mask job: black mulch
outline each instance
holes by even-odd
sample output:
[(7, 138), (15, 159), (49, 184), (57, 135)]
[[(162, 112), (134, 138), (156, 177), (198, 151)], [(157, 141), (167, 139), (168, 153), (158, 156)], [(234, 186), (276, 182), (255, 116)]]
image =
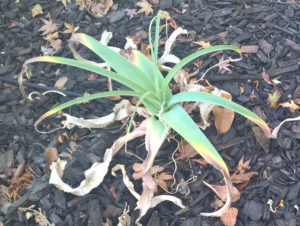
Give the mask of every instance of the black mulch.
[[(112, 31), (113, 35), (110, 45), (123, 48), (125, 41), (125, 37), (141, 30), (147, 31), (152, 15), (147, 16), (139, 14), (131, 19), (126, 15), (125, 9), (136, 8), (136, 0), (113, 1), (118, 4), (117, 10), (109, 12), (104, 18), (94, 18), (85, 11), (79, 11), (78, 6), (71, 2), (66, 10), (61, 2), (42, 0), (21, 0), (17, 3), (9, 0), (0, 0), (0, 169), (1, 175), (7, 162), (16, 167), (25, 160), (32, 176), (33, 184), (20, 192), (20, 198), (14, 202), (4, 204), (0, 212), (0, 220), (6, 225), (34, 225), (34, 219), (26, 220), (25, 215), (17, 209), (34, 205), (44, 211), (50, 222), (60, 225), (101, 225), (105, 222), (111, 222), (115, 226), (127, 202), (130, 208), (129, 214), (133, 216), (136, 201), (123, 184), (121, 176), (115, 178), (108, 174), (100, 186), (84, 197), (79, 197), (62, 192), (48, 183), (50, 174), (45, 174), (45, 154), (40, 144), (51, 148), (54, 144), (54, 137), (66, 131), (60, 130), (50, 134), (38, 134), (33, 127), (33, 123), (45, 112), (57, 103), (62, 103), (86, 92), (91, 93), (107, 89), (106, 80), (100, 77), (93, 81), (89, 81), (87, 72), (68, 67), (42, 63), (32, 64), (31, 68), (34, 75), (28, 82), (26, 92), (41, 91), (40, 83), (52, 88), (56, 80), (62, 76), (67, 76), (66, 90), (71, 92), (65, 97), (52, 93), (31, 102), (24, 101), (15, 81), (23, 62), (31, 57), (41, 55), (41, 46), (50, 47), (38, 31), (48, 13), (59, 26), (60, 31), (64, 30), (64, 22), (72, 24), (82, 32), (99, 39), (104, 30)], [(160, 5), (154, 6), (154, 14), (160, 8), (168, 11), (177, 24), (189, 31), (194, 30), (190, 35), (181, 37), (175, 45), (172, 53), (181, 58), (197, 50), (199, 46), (191, 42), (202, 40), (212, 44), (259, 45), (258, 52), (249, 54), (240, 61), (233, 64), (232, 73), (220, 73), (217, 68), (209, 72), (206, 77), (212, 84), (231, 93), (235, 101), (252, 110), (259, 108), (263, 111), (269, 124), (273, 128), (286, 118), (300, 115), (298, 109), (293, 116), (288, 108), (277, 107), (271, 110), (267, 101), (268, 93), (273, 93), (275, 86), (265, 82), (261, 75), (264, 69), (272, 79), (279, 76), (280, 83), (276, 87), (282, 94), (279, 103), (295, 99), (297, 95), (296, 89), (300, 83), (300, 5), (297, 1), (257, 0), (240, 1), (236, 0), (160, 0)], [(300, 155), (299, 151), (300, 139), (299, 122), (286, 123), (280, 131), (278, 139), (269, 141), (268, 153), (258, 144), (249, 124), (243, 117), (236, 115), (233, 126), (226, 134), (217, 135), (213, 126), (205, 131), (209, 138), (225, 158), (229, 167), (234, 169), (241, 158), (250, 159), (251, 170), (258, 173), (243, 190), (240, 199), (231, 205), (238, 209), (237, 225), (300, 225)], [(190, 179), (192, 170), (198, 177), (196, 181), (187, 185), (191, 192), (186, 196), (180, 193), (176, 194), (189, 209), (184, 212), (177, 212), (179, 208), (169, 202), (165, 202), (150, 210), (142, 220), (143, 225), (222, 225), (220, 218), (208, 218), (197, 216), (201, 212), (214, 211), (215, 194), (202, 183), (203, 180), (213, 184), (221, 183), (222, 177), (212, 166), (205, 167), (194, 162), (178, 161), (177, 179)], [(91, 165), (94, 160), (101, 161), (105, 149), (111, 145), (114, 139), (125, 133), (119, 122), (110, 127), (92, 131), (77, 128), (66, 132), (69, 136), (74, 135), (85, 138), (76, 142), (78, 146), (65, 172), (64, 180), (74, 186), (78, 185), (83, 177), (83, 171)], [(84, 105), (74, 106), (66, 111), (74, 115), (86, 118), (105, 115), (110, 111), (115, 102), (106, 100), (104, 103), (95, 101)], [(165, 143), (158, 155), (155, 164), (163, 165), (170, 161), (176, 143)], [(137, 159), (121, 151), (113, 160), (112, 166), (118, 163), (126, 165), (127, 175), (132, 175), (132, 165)], [(55, 56), (73, 57), (67, 45), (70, 34), (58, 33), (64, 43)], [(128, 150), (144, 158), (146, 153), (139, 139), (128, 144)], [(211, 58), (205, 56), (198, 77), (208, 68), (217, 63), (221, 55)], [(47, 130), (58, 127), (62, 117), (58, 116), (42, 123), (42, 129)], [(38, 3), (43, 7), (43, 14), (32, 18), (31, 9)], [(59, 153), (70, 150), (69, 140), (58, 146)], [(78, 50), (85, 58), (97, 60), (83, 47)], [(273, 208), (278, 207), (274, 214), (270, 209), (268, 199), (273, 200)], [(141, 192), (141, 180), (134, 182), (137, 191)], [(112, 195), (110, 187), (116, 186), (116, 199)], [(174, 170), (173, 164), (169, 164), (165, 171), (170, 172)], [(8, 186), (7, 181), (0, 178), (0, 185)], [(191, 72), (197, 69), (191, 64), (189, 68)], [(253, 93), (257, 98), (250, 98)], [(158, 194), (165, 193), (159, 189)], [(166, 35), (163, 31), (161, 39)], [(259, 82), (257, 89), (255, 80)], [(244, 89), (242, 95), (240, 87)]]

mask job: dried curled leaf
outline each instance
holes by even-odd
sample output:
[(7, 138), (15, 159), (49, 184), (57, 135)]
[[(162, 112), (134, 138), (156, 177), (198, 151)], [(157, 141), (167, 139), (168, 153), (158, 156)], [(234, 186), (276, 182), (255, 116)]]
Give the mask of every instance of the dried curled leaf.
[(234, 207), (230, 207), (227, 211), (220, 216), (220, 218), (222, 222), (225, 226), (235, 226), (236, 224), (237, 217), (238, 213), (238, 209)]
[(85, 176), (85, 180), (82, 181), (78, 187), (74, 188), (63, 182), (61, 178), (62, 178), (63, 172), (65, 167), (67, 163), (67, 161), (58, 159), (57, 161), (52, 163), (51, 168), (51, 174), (49, 182), (50, 184), (54, 184), (57, 188), (66, 192), (74, 194), (74, 195), (83, 196), (87, 194), (94, 188), (98, 186), (103, 180), (108, 170), (108, 168), (112, 158), (112, 154), (113, 150), (110, 148), (111, 149), (107, 149), (104, 155), (103, 162), (98, 162), (94, 163), (91, 167), (84, 172)]
[(47, 35), (46, 34), (52, 33), (58, 29), (57, 24), (53, 23), (51, 19), (48, 20), (50, 21), (48, 21), (44, 19), (41, 20), (45, 23), (44, 24), (39, 30), (40, 31), (45, 31), (41, 34), (43, 35)]
[(136, 5), (141, 8), (137, 13), (145, 13), (145, 14), (147, 17), (150, 13), (153, 14), (152, 4), (151, 6), (150, 2), (149, 4), (147, 0), (142, 0), (144, 1), (138, 2), (137, 1)]
[(32, 16), (33, 18), (38, 15), (41, 14), (43, 14), (43, 12), (42, 8), (40, 4), (36, 4), (32, 9), (31, 12), (32, 10)]
[(299, 106), (296, 104), (295, 103), (292, 99), (290, 102), (286, 102), (279, 104), (279, 106), (289, 108), (290, 112), (294, 115), (296, 111), (300, 109), (300, 106)]
[[(204, 184), (213, 190), (218, 197), (224, 202), (226, 202), (227, 198), (227, 189), (225, 185), (212, 185), (204, 181), (203, 182)], [(238, 201), (241, 195), (241, 194), (237, 189), (236, 187), (232, 186), (230, 193), (231, 198), (231, 202), (234, 202)]]

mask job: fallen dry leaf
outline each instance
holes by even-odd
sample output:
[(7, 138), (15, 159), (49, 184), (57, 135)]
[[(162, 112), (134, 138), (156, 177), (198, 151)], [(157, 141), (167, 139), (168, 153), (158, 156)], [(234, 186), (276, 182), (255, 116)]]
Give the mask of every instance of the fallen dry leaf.
[(54, 147), (49, 147), (48, 149), (47, 147), (45, 151), (46, 155), (46, 166), (45, 171), (46, 173), (50, 172), (50, 167), (52, 163), (58, 160), (58, 152), (56, 148)]
[(61, 48), (62, 44), (62, 40), (58, 39), (55, 40), (50, 42), (50, 46), (55, 50), (53, 51), (57, 51)]
[(70, 0), (58, 0), (56, 1), (61, 1), (65, 7), (66, 9), (67, 7), (67, 3), (70, 3), (72, 1)]
[(127, 16), (129, 16), (130, 21), (133, 17), (138, 15), (136, 10), (138, 9), (125, 9)]
[(138, 2), (137, 1), (136, 5), (141, 8), (137, 13), (145, 13), (146, 17), (147, 16), (151, 13), (152, 15), (153, 13), (152, 5), (147, 2), (147, 0), (142, 0), (144, 1)]
[(256, 172), (247, 172), (249, 173), (235, 174), (231, 176), (232, 183), (237, 184), (246, 182), (250, 182), (248, 181), (252, 178), (250, 177), (256, 176), (259, 174)]
[(32, 16), (33, 18), (38, 15), (41, 14), (43, 14), (43, 12), (42, 8), (40, 4), (37, 4), (32, 8), (31, 13), (32, 11)]
[(250, 159), (245, 162), (244, 161), (244, 155), (240, 160), (238, 164), (237, 169), (239, 172), (239, 173), (243, 173), (247, 170), (250, 170), (251, 168), (250, 163), (251, 159)]
[(296, 103), (295, 105), (295, 102), (292, 100), (289, 102), (280, 103), (279, 106), (289, 108), (290, 112), (294, 115), (296, 111), (300, 109), (300, 105), (299, 107)]
[(251, 126), (251, 128), (255, 136), (257, 141), (266, 153), (270, 152), (269, 151), (269, 149), (268, 149), (270, 141), (266, 134), (257, 126)]
[(215, 126), (218, 134), (226, 133), (231, 127), (234, 117), (234, 111), (230, 110), (230, 109), (219, 106), (214, 106), (214, 108), (212, 110), (213, 113), (215, 118), (214, 121)]
[(98, 186), (102, 181), (108, 170), (109, 165), (111, 161), (113, 149), (109, 147), (106, 151), (103, 158), (103, 162), (97, 162), (93, 164), (90, 168), (85, 171), (84, 170), (85, 179), (81, 182), (79, 186), (75, 188), (73, 188), (69, 185), (63, 182), (61, 178), (62, 178), (64, 169), (67, 163), (67, 161), (58, 159), (57, 161), (52, 163), (51, 168), (51, 173), (49, 182), (50, 184), (54, 184), (57, 188), (64, 191), (65, 192), (71, 193), (78, 196), (83, 196), (87, 194), (94, 188)]
[(55, 33), (51, 33), (44, 37), (44, 39), (50, 42), (51, 42), (59, 38), (59, 36), (58, 32), (53, 32)]
[(257, 53), (259, 48), (259, 46), (257, 45), (245, 45), (247, 46), (242, 46), (241, 49), (242, 53)]
[(189, 159), (193, 157), (199, 153), (184, 139), (183, 138), (179, 144), (178, 143), (179, 156), (176, 156), (180, 159), (184, 159), (187, 158)]
[(203, 48), (207, 48), (211, 47), (211, 46), (210, 42), (200, 41), (194, 42), (196, 41), (192, 42), (202, 47)]
[[(133, 174), (133, 179), (136, 180), (142, 178), (142, 170), (143, 164), (139, 163), (134, 163), (133, 166), (134, 173)], [(157, 174), (157, 173), (161, 172), (164, 168), (165, 167), (158, 165), (156, 165), (151, 167), (151, 175)]]
[(80, 27), (74, 27), (74, 24), (69, 24), (65, 22), (64, 25), (66, 27), (66, 31), (65, 29), (62, 33), (71, 33), (72, 34), (76, 32), (79, 28)]
[(277, 107), (277, 104), (279, 100), (281, 95), (278, 89), (274, 89), (276, 90), (272, 93), (268, 93), (268, 99), (270, 106), (271, 109), (273, 109)]
[[(227, 190), (226, 185), (212, 185), (204, 181), (203, 182), (204, 184), (214, 191), (217, 196), (224, 202), (226, 202), (227, 198)], [(231, 198), (231, 202), (235, 202), (238, 201), (241, 195), (241, 194), (237, 189), (236, 187), (232, 186), (231, 191), (231, 195), (230, 193)]]
[(231, 66), (229, 62), (224, 59), (224, 55), (222, 55), (222, 56), (219, 60), (218, 66), (219, 68), (219, 72), (221, 73), (225, 73), (226, 71), (230, 73), (232, 73), (232, 72), (229, 67), (230, 66)]
[(237, 218), (238, 213), (238, 209), (234, 207), (230, 207), (227, 211), (220, 216), (220, 219), (225, 226), (235, 226)]
[(68, 80), (67, 76), (63, 76), (59, 78), (56, 82), (54, 86), (55, 88), (60, 89), (64, 89), (64, 86)]
[(44, 24), (39, 30), (40, 31), (45, 31), (41, 34), (43, 35), (47, 35), (46, 34), (52, 33), (58, 29), (57, 24), (53, 23), (51, 19), (48, 20), (50, 21), (48, 21), (44, 19), (41, 20), (45, 23)]
[(155, 181), (157, 184), (158, 185), (165, 191), (168, 191), (168, 185), (166, 181), (168, 180), (172, 180), (174, 179), (172, 175), (168, 174), (169, 173), (162, 172), (162, 173), (158, 175), (155, 179)]
[(263, 71), (261, 75), (262, 75), (262, 78), (269, 84), (273, 84), (270, 82), (270, 78), (268, 74), (264, 71)]

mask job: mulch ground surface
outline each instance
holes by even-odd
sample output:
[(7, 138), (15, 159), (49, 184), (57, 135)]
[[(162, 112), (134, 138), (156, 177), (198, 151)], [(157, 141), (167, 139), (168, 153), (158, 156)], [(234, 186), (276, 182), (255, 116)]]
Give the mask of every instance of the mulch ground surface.
[[(132, 226), (134, 224), (136, 201), (124, 184), (120, 173), (115, 177), (108, 173), (101, 185), (85, 196), (77, 196), (61, 191), (49, 183), (49, 173), (45, 173), (46, 161), (44, 148), (56, 146), (59, 153), (69, 153), (70, 158), (63, 177), (64, 182), (77, 187), (84, 178), (83, 172), (96, 161), (102, 161), (104, 151), (113, 144), (114, 140), (125, 134), (125, 128), (119, 121), (106, 128), (93, 130), (76, 128), (70, 130), (64, 129), (48, 134), (37, 133), (32, 125), (40, 116), (54, 106), (84, 94), (107, 90), (107, 80), (100, 76), (91, 78), (90, 73), (70, 67), (44, 63), (37, 63), (30, 65), (33, 76), (25, 82), (26, 94), (35, 91), (40, 93), (53, 88), (56, 81), (61, 77), (66, 76), (67, 80), (63, 90), (65, 97), (53, 92), (42, 96), (34, 93), (32, 101), (25, 100), (18, 88), (17, 77), (25, 60), (44, 54), (48, 51), (55, 51), (54, 55), (73, 58), (67, 42), (71, 34), (60, 32), (66, 29), (64, 23), (78, 27), (78, 31), (94, 37), (99, 40), (104, 30), (112, 31), (113, 37), (108, 45), (123, 48), (126, 42), (126, 36), (133, 36), (139, 31), (148, 31), (148, 24), (159, 9), (167, 11), (178, 26), (193, 32), (178, 37), (171, 52), (181, 59), (199, 49), (199, 44), (193, 42), (203, 41), (212, 45), (223, 44), (231, 44), (246, 48), (243, 59), (238, 62), (232, 62), (230, 68), (231, 72), (213, 69), (207, 73), (206, 78), (211, 84), (230, 93), (234, 101), (261, 114), (272, 129), (286, 118), (299, 116), (299, 106), (292, 109), (279, 105), (292, 100), (299, 103), (300, 93), (300, 4), (295, 1), (259, 0), (161, 0), (156, 4), (150, 2), (153, 6), (154, 14), (146, 16), (143, 12), (132, 16), (128, 15), (126, 9), (138, 9), (136, 0), (114, 1), (115, 6), (104, 17), (96, 18), (81, 9), (72, 1), (65, 8), (61, 1), (33, 0), (21, 0), (17, 1), (0, 0), (0, 187), (0, 221), (5, 225), (37, 225), (36, 221), (46, 222), (40, 219), (28, 218), (19, 208), (35, 205), (34, 210), (40, 209), (50, 222), (57, 225), (117, 225), (119, 216), (123, 213), (125, 206), (129, 206)], [(237, 113), (231, 128), (226, 134), (218, 134), (213, 126), (205, 130), (206, 135), (219, 151), (233, 172), (244, 155), (244, 161), (250, 160), (251, 172), (258, 172), (250, 180), (238, 186), (242, 196), (231, 205), (238, 210), (236, 225), (266, 225), (289, 226), (300, 225), (300, 122), (288, 122), (281, 128), (277, 139), (265, 140), (254, 134), (251, 123)], [(172, 202), (163, 202), (147, 212), (140, 222), (144, 225), (224, 225), (219, 218), (210, 218), (198, 216), (202, 212), (211, 212), (215, 210), (215, 201), (217, 197), (213, 191), (203, 184), (203, 180), (212, 184), (222, 184), (222, 175), (211, 166), (205, 164), (198, 155), (193, 160), (177, 160), (176, 182), (187, 181), (194, 176), (198, 177), (175, 194), (187, 208), (183, 211)], [(104, 100), (77, 105), (67, 109), (66, 112), (78, 117), (89, 118), (107, 115), (118, 101)], [(123, 164), (138, 193), (142, 192), (142, 181), (132, 179), (133, 164), (141, 161), (134, 156), (126, 154), (123, 149), (114, 158), (111, 165)], [(39, 29), (44, 25), (42, 19), (50, 18), (58, 27), (61, 46), (56, 52)], [(175, 170), (171, 155), (177, 147), (175, 140), (164, 144), (155, 161), (155, 165), (166, 165), (165, 171), (171, 173)], [(202, 58), (200, 67), (192, 63), (184, 69), (192, 73), (199, 69), (194, 77), (199, 78), (210, 67), (219, 62), (223, 54), (219, 54), (213, 57), (206, 56)], [(127, 150), (144, 159), (147, 154), (140, 138), (128, 143)], [(39, 129), (48, 130), (59, 127), (64, 116), (58, 115), (42, 123)], [(86, 59), (98, 61), (86, 48), (81, 46), (77, 51)], [(270, 107), (268, 97), (279, 93), (280, 97), (274, 108)], [(32, 17), (32, 9), (39, 3), (44, 13)], [(24, 166), (15, 178), (15, 170), (20, 164)], [(58, 144), (56, 139), (64, 134), (65, 140)], [(166, 40), (165, 27), (161, 33), (161, 40)], [(123, 88), (119, 84), (113, 83), (113, 89)], [(156, 194), (167, 194), (160, 187)], [(168, 34), (175, 30), (168, 24)], [(147, 43), (147, 38), (138, 44)]]

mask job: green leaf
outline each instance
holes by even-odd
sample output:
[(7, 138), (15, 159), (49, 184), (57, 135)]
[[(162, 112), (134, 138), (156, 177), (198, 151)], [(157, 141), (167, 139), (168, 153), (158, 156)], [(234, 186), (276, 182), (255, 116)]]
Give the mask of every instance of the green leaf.
[(175, 105), (168, 111), (160, 114), (160, 118), (169, 126), (172, 128), (193, 146), (198, 153), (210, 164), (222, 172), (225, 172), (226, 175), (230, 175), (229, 174), (227, 167), (224, 161), (211, 143), (191, 118), (184, 110), (180, 105)]
[(227, 211), (230, 206), (231, 202), (231, 196), (232, 184), (230, 179), (230, 175), (225, 162), (214, 147), (191, 118), (180, 105), (175, 105), (168, 111), (160, 114), (160, 118), (169, 126), (172, 128), (194, 147), (197, 152), (210, 164), (214, 166), (217, 169), (223, 174), (227, 192), (227, 200), (224, 206), (220, 209), (212, 213), (200, 213), (200, 215), (205, 216), (209, 216), (213, 217), (220, 216)]
[(118, 73), (129, 79), (134, 81), (141, 85), (145, 90), (150, 91), (155, 91), (153, 81), (140, 69), (132, 63), (130, 61), (134, 61), (136, 60), (134, 54), (132, 54), (128, 57), (133, 58), (129, 61), (124, 57), (119, 54), (108, 47), (102, 44), (95, 39), (85, 34), (81, 33), (77, 33), (72, 36), (71, 40), (76, 41), (84, 45), (91, 50), (100, 57), (106, 62)]
[(100, 67), (95, 64), (90, 63), (76, 60), (67, 58), (52, 56), (41, 56), (39, 57), (35, 57), (30, 59), (25, 62), (23, 67), (30, 63), (39, 62), (47, 62), (60, 64), (72, 66), (89, 71), (95, 73), (99, 74), (112, 79), (121, 83), (131, 89), (137, 91), (145, 91), (145, 89), (141, 86), (134, 80), (129, 79), (117, 73), (110, 71), (107, 70)]
[(225, 98), (208, 93), (202, 92), (184, 92), (175, 95), (171, 98), (167, 104), (167, 109), (172, 108), (172, 106), (182, 102), (203, 102), (218, 105), (232, 110), (240, 114), (249, 119), (255, 123), (262, 128), (267, 135), (271, 135), (271, 131), (267, 124), (257, 115), (251, 111), (242, 106), (231, 101)]
[(40, 116), (44, 118), (54, 114), (68, 107), (88, 101), (100, 98), (114, 96), (120, 95), (121, 96), (140, 96), (140, 93), (138, 93), (134, 91), (110, 91), (106, 92), (103, 92), (92, 94), (85, 96), (76, 98), (70, 101), (64, 103), (52, 109)]
[(168, 97), (166, 97), (166, 91), (174, 75), (183, 67), (192, 61), (201, 56), (214, 52), (224, 50), (231, 50), (235, 51), (240, 54), (241, 54), (241, 50), (237, 47), (232, 45), (217, 45), (211, 47), (202, 49), (188, 56), (183, 59), (174, 67), (172, 69), (167, 75), (163, 82), (162, 87), (162, 94), (165, 98), (165, 100), (168, 100)]

